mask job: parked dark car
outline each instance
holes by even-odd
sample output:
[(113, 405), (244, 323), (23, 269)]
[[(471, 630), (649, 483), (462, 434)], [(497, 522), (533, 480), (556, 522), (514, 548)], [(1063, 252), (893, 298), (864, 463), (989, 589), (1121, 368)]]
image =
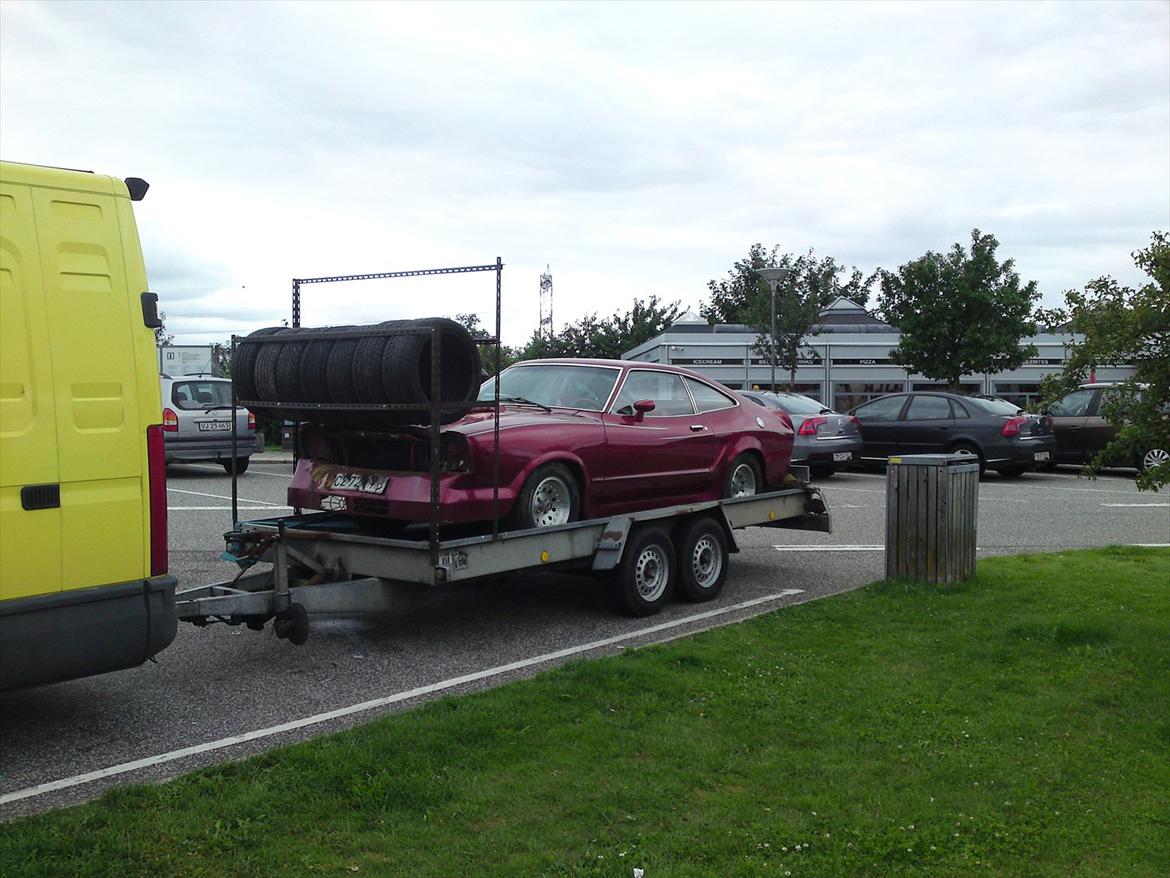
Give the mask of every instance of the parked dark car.
[[(1052, 417), (1057, 448), (1053, 463), (1085, 464), (1101, 451), (1118, 433), (1119, 428), (1106, 420), (1103, 414), (1103, 407), (1110, 391), (1117, 385), (1108, 381), (1082, 385), (1048, 407), (1045, 412)], [(1130, 458), (1111, 461), (1115, 466), (1133, 466), (1142, 471), (1170, 460), (1170, 448), (1152, 447), (1137, 447)]]
[[(520, 529), (561, 525), (576, 520), (670, 505), (753, 495), (781, 485), (790, 463), (793, 430), (788, 415), (749, 404), (702, 376), (676, 367), (627, 361), (591, 360), (540, 360), (513, 365), (500, 375), (499, 450), (499, 511), (509, 527)], [(290, 506), (338, 511), (402, 522), (425, 521), (430, 516), (429, 429), (420, 427), (378, 431), (313, 427), (302, 432), (303, 457), (288, 490)], [(442, 521), (452, 523), (484, 522), (493, 518), (494, 406), (480, 405), (442, 430), (439, 502)], [(479, 399), (485, 404), (495, 399), (494, 379), (482, 386)]]
[(787, 412), (795, 429), (792, 463), (809, 466), (812, 475), (824, 478), (860, 460), (863, 444), (857, 421), (850, 416), (837, 413), (811, 397), (789, 392), (741, 391), (740, 395), (762, 406)]
[(990, 467), (1006, 477), (1015, 477), (1028, 470), (1048, 465), (1057, 449), (1050, 417), (1039, 415), (1029, 415), (1015, 405), (997, 398), (934, 392), (911, 392), (883, 396), (854, 408), (850, 413), (858, 419), (864, 444), (863, 461), (884, 462), (890, 455), (967, 452), (979, 458), (981, 472)]

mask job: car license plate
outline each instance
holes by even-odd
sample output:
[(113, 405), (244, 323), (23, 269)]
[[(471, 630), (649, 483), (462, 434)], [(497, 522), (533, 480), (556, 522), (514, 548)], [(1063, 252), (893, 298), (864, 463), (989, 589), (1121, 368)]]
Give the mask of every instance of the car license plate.
[(851, 460), (852, 455), (850, 452), (834, 452), (833, 455), (833, 462), (842, 462)]
[(348, 473), (335, 473), (330, 489), (336, 490), (345, 490), (371, 494), (381, 494), (385, 492), (389, 482), (389, 477), (380, 475), (370, 474)]
[(202, 432), (225, 432), (231, 429), (230, 421), (204, 421), (198, 423), (198, 429)]
[(1050, 457), (1050, 453), (1046, 451), (1042, 452), (1034, 452), (1034, 460), (1038, 462), (1044, 461), (1048, 461)]

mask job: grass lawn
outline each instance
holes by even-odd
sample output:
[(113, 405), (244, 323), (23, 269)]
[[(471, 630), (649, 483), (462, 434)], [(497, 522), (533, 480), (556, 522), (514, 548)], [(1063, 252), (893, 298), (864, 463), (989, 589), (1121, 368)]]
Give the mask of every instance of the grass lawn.
[(167, 785), (119, 789), (87, 805), (0, 826), (0, 875), (283, 876), (293, 875), (526, 876), (661, 876), (1072, 875), (1165, 876), (1170, 868), (1170, 551), (1149, 549), (1109, 549), (983, 560), (976, 580), (946, 589), (886, 582), (661, 646), (574, 664), (484, 693), (443, 699), (344, 733), (187, 776)]

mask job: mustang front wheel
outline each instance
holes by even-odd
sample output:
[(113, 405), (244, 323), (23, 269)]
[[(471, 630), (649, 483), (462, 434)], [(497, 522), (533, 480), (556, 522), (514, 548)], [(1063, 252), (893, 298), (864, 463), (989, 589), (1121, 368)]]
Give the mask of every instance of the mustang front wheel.
[(518, 529), (553, 527), (569, 523), (578, 519), (580, 514), (580, 501), (576, 480), (564, 464), (550, 463), (540, 467), (528, 477), (517, 499), (516, 504), (508, 520), (509, 526)]

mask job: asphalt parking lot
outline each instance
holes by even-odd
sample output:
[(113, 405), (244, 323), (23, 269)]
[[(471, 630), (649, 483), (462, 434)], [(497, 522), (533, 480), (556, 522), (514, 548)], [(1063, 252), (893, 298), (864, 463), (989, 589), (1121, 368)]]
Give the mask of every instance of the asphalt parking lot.
[[(281, 744), (329, 732), (445, 694), (484, 688), (538, 672), (564, 661), (672, 638), (861, 586), (883, 574), (884, 474), (852, 471), (822, 482), (834, 517), (834, 534), (755, 528), (740, 532), (728, 584), (718, 601), (699, 605), (676, 603), (649, 620), (617, 616), (604, 589), (591, 579), (544, 572), (416, 593), (399, 612), (359, 617), (314, 617), (310, 641), (302, 648), (241, 627), (181, 625), (175, 643), (144, 667), (0, 696), (0, 819), (90, 799), (113, 786), (166, 779), (206, 764), (239, 758)], [(1082, 480), (1072, 468), (1007, 481), (989, 473), (979, 485), (979, 556), (1124, 544), (1170, 544), (1170, 489), (1154, 494), (1136, 492), (1131, 471)], [(190, 465), (169, 469), (171, 569), (184, 588), (230, 578), (236, 568), (220, 559), (223, 532), (230, 524), (231, 482), (216, 465)], [(256, 463), (238, 482), (242, 518), (283, 514), (289, 466)]]

